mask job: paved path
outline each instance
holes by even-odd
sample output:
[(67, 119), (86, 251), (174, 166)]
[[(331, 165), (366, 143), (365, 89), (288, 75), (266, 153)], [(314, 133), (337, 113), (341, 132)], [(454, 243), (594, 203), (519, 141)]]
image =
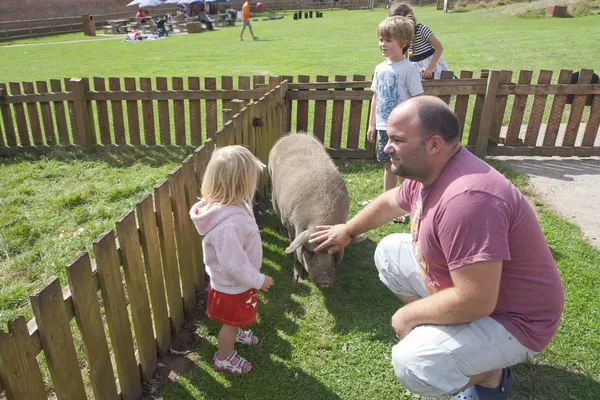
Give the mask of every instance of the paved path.
[(520, 173), (528, 175), (537, 199), (559, 214), (580, 226), (584, 234), (593, 246), (600, 249), (600, 157), (579, 158), (517, 157), (494, 157)]

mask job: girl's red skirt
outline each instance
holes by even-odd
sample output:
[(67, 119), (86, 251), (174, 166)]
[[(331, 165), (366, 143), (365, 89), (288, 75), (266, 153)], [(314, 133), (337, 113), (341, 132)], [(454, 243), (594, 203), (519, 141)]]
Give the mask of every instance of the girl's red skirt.
[(258, 300), (257, 290), (253, 288), (239, 294), (228, 294), (216, 291), (210, 286), (208, 294), (207, 314), (209, 318), (228, 325), (240, 327), (248, 325), (256, 321), (256, 316)]

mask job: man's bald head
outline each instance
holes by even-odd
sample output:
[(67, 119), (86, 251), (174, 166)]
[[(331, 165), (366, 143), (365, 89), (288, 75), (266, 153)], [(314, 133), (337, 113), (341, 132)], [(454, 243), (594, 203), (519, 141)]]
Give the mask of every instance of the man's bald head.
[(408, 115), (417, 116), (419, 121), (422, 142), (426, 141), (435, 135), (439, 136), (447, 143), (456, 143), (459, 139), (459, 122), (457, 117), (447, 104), (439, 98), (432, 96), (417, 96), (401, 103), (393, 110), (388, 119), (389, 125), (393, 126), (400, 121), (405, 120)]

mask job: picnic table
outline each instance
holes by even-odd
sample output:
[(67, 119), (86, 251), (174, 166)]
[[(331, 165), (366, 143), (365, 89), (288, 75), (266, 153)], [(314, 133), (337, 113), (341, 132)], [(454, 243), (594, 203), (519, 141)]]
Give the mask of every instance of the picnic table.
[(222, 27), (229, 26), (235, 26), (235, 19), (233, 19), (229, 16), (230, 15), (226, 13), (224, 14), (220, 14), (216, 15), (216, 19), (215, 22), (216, 26)]
[[(128, 33), (128, 29), (127, 24), (131, 21), (128, 19), (118, 19), (116, 20), (109, 20), (108, 23), (110, 25), (112, 34), (124, 33)], [(106, 33), (106, 28), (105, 31)]]

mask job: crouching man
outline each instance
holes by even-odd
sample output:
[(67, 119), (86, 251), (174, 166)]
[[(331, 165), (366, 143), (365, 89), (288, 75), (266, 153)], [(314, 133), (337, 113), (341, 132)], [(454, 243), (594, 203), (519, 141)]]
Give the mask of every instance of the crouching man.
[(557, 268), (534, 213), (525, 198), (504, 176), (461, 146), (458, 118), (444, 102), (435, 97), (421, 96), (404, 102), (395, 108), (388, 120), (388, 142), (384, 151), (391, 154), (392, 172), (406, 179), (402, 185), (381, 195), (346, 224), (318, 227), (310, 241), (321, 244), (315, 249), (335, 252), (347, 245), (353, 236), (387, 223), (403, 212), (410, 212), (411, 234), (392, 234), (381, 241), (375, 252), (375, 261), (381, 281), (405, 304), (392, 316), (392, 326), (401, 340), (392, 348), (392, 363), (399, 382), (414, 393), (430, 397), (455, 395), (454, 399), (503, 399), (513, 384), (512, 365), (531, 359), (546, 347), (557, 330), (564, 305), (564, 292)]

